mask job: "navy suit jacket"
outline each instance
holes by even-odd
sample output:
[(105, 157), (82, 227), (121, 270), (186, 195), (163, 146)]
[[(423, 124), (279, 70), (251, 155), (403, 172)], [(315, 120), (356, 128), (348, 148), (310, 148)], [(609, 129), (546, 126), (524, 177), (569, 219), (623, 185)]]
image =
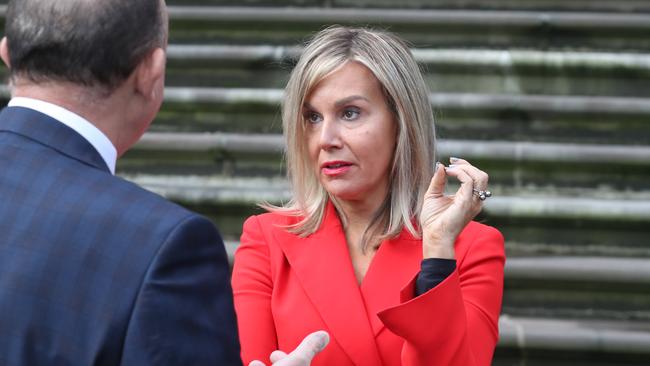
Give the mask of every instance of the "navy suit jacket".
[(226, 253), (218, 232), (208, 220), (122, 179), (112, 176), (98, 152), (74, 130), (43, 114), (26, 108), (8, 107), (0, 113), (0, 365), (241, 365)]

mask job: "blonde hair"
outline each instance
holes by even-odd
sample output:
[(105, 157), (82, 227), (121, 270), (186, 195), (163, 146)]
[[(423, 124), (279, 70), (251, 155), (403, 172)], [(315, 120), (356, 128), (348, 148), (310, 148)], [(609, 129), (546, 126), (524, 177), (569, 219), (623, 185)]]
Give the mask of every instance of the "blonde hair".
[(435, 136), (432, 111), (428, 96), (428, 91), (420, 70), (407, 45), (399, 38), (387, 32), (367, 29), (333, 26), (318, 32), (306, 46), (292, 72), (286, 88), (282, 109), (283, 130), (286, 143), (286, 159), (288, 175), (293, 193), (291, 201), (281, 207), (263, 205), (267, 210), (302, 217), (301, 221), (287, 229), (291, 232), (304, 236), (314, 233), (321, 225), (329, 198), (336, 207), (345, 226), (346, 220), (334, 197), (330, 197), (321, 185), (308, 157), (303, 106), (306, 98), (318, 83), (350, 61), (358, 62), (368, 68), (382, 85), (388, 106), (392, 109), (397, 126), (396, 146), (393, 158), (388, 196), (368, 227), (362, 239), (364, 251), (368, 242), (397, 236), (405, 227), (414, 236), (419, 237), (419, 215), (423, 199), (433, 173), (435, 158)]

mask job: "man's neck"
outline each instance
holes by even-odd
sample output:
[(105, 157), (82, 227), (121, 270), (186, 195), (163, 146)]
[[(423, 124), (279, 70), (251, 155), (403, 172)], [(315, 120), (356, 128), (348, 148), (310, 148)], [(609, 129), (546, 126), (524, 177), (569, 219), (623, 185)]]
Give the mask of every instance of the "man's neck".
[(122, 122), (128, 120), (122, 114), (124, 108), (119, 108), (118, 97), (113, 93), (109, 95), (105, 92), (68, 83), (49, 82), (37, 84), (25, 83), (16, 83), (12, 89), (12, 97), (22, 97), (35, 99), (59, 106), (81, 117), (90, 123), (109, 139), (112, 145), (116, 148), (118, 156), (124, 152), (125, 148), (119, 143), (125, 132), (121, 127)]
[(61, 106), (48, 102), (37, 99), (24, 97), (15, 97), (10, 100), (8, 107), (18, 107), (27, 108), (42, 113), (63, 124), (75, 131), (88, 142), (92, 145), (102, 158), (111, 173), (114, 174), (115, 170), (117, 155), (117, 151), (115, 147), (105, 134), (90, 122), (81, 116)]

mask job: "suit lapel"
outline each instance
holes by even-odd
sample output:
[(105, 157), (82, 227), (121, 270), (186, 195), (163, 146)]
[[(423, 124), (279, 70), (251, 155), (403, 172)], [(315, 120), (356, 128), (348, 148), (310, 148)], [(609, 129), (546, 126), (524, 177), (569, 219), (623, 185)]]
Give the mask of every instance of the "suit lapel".
[(382, 243), (371, 264), (361, 285), (361, 292), (365, 302), (372, 329), (375, 336), (383, 329), (384, 325), (376, 314), (382, 310), (400, 304), (400, 292), (419, 272), (422, 259), (422, 248), (421, 241), (413, 237), (404, 230), (399, 236), (391, 240), (387, 240)]
[(356, 365), (378, 365), (382, 364), (367, 315), (363, 299), (357, 284), (347, 248), (345, 236), (333, 205), (329, 203), (326, 212), (326, 216), (320, 229), (309, 237), (301, 240), (290, 234), (282, 233), (287, 237), (277, 238), (293, 271), (325, 323), (331, 331), (331, 335)]
[(89, 142), (74, 130), (60, 122), (44, 114), (27, 108), (19, 107), (7, 107), (0, 114), (0, 131), (7, 131), (19, 134), (49, 147), (59, 152), (83, 163), (105, 171), (110, 173), (109, 169), (99, 153)]

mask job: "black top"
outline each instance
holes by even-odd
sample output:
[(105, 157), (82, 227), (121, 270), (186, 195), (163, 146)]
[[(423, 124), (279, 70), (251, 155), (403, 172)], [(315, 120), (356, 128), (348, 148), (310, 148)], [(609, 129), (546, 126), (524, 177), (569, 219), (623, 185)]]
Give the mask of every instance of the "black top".
[(456, 268), (456, 259), (427, 258), (422, 260), (421, 266), (421, 270), (416, 280), (415, 296), (418, 296), (430, 290), (446, 279)]

